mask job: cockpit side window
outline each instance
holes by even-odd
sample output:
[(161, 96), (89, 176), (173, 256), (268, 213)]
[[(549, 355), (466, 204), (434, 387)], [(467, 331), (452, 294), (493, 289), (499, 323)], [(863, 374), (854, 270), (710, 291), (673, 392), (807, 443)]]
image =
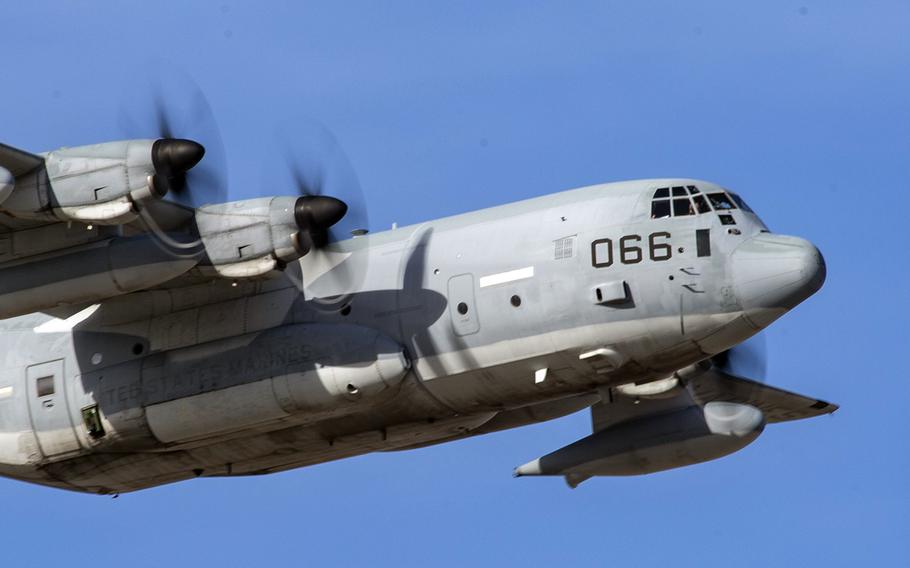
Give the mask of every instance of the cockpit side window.
[(729, 194), (740, 208), (747, 212), (754, 213), (754, 212), (751, 208), (739, 195), (732, 192), (728, 192)]
[(699, 214), (706, 213), (710, 213), (711, 209), (704, 195), (694, 195), (693, 198), (694, 203)]
[(736, 209), (737, 207), (729, 197), (724, 193), (721, 192), (715, 193), (706, 194), (714, 209), (719, 211)]
[(652, 201), (651, 214), (652, 219), (666, 218), (671, 216), (671, 208), (669, 199), (657, 199)]
[(685, 187), (680, 186), (676, 186), (672, 188), (672, 195), (675, 197), (682, 197), (687, 196), (687, 192)]

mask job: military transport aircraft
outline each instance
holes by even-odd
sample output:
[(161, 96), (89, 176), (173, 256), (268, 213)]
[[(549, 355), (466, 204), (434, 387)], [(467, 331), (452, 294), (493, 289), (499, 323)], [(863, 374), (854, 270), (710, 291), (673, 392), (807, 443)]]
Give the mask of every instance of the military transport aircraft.
[[(219, 145), (178, 131), (163, 98), (154, 122), (132, 121), (144, 137), (37, 153), (0, 145), (0, 475), (55, 487), (99, 494), (118, 494), (191, 478), (271, 473), (371, 452), (414, 448), (527, 425), (590, 409), (593, 434), (516, 468), (515, 476), (563, 476), (572, 488), (590, 477), (645, 474), (719, 458), (752, 443), (768, 424), (832, 413), (838, 406), (766, 385), (736, 362), (759, 358), (748, 340), (822, 287), (826, 268), (817, 247), (800, 238), (772, 233), (739, 195), (714, 183), (691, 179), (651, 179), (590, 186), (406, 227), (367, 234), (363, 202), (328, 192), (324, 177), (300, 165), (307, 156), (289, 155), (288, 183), (269, 186), (270, 197), (229, 201)], [(201, 98), (194, 116), (208, 112)]]

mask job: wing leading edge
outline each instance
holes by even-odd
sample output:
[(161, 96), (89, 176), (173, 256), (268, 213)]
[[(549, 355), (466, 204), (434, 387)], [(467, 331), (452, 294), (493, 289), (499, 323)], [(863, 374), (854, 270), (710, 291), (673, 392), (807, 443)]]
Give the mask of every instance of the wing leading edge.
[(29, 172), (38, 167), (44, 163), (44, 159), (40, 156), (0, 143), (0, 166), (6, 169), (15, 177)]

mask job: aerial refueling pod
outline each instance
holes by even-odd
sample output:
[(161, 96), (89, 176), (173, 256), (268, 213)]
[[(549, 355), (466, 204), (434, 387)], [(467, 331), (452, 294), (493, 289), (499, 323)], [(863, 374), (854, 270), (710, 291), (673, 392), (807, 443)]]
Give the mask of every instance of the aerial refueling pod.
[(0, 166), (0, 203), (1, 205), (12, 192), (15, 186), (15, 179), (11, 172)]
[(515, 469), (514, 476), (545, 475), (563, 475), (572, 488), (589, 478), (595, 476), (623, 476), (644, 474), (691, 465), (719, 458), (740, 450), (758, 437), (765, 425), (763, 413), (751, 405), (728, 402), (709, 402), (702, 407), (695, 405), (676, 411), (623, 422), (600, 431)]

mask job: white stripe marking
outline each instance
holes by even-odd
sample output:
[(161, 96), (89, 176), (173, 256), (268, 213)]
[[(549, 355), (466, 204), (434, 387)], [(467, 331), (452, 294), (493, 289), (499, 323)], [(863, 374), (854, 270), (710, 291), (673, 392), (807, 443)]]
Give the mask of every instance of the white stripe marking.
[(530, 266), (520, 269), (484, 276), (479, 279), (479, 284), (480, 288), (498, 285), (534, 277), (534, 267)]
[(587, 352), (582, 353), (577, 357), (581, 360), (584, 360), (595, 357), (604, 357), (608, 356), (611, 352), (609, 349), (601, 347)]
[(13, 387), (11, 386), (6, 386), (4, 387), (0, 387), (0, 399), (4, 399), (9, 398), (12, 396), (13, 392)]
[(89, 318), (98, 310), (101, 304), (94, 304), (65, 319), (54, 318), (34, 328), (34, 333), (63, 333), (71, 331), (75, 326)]

